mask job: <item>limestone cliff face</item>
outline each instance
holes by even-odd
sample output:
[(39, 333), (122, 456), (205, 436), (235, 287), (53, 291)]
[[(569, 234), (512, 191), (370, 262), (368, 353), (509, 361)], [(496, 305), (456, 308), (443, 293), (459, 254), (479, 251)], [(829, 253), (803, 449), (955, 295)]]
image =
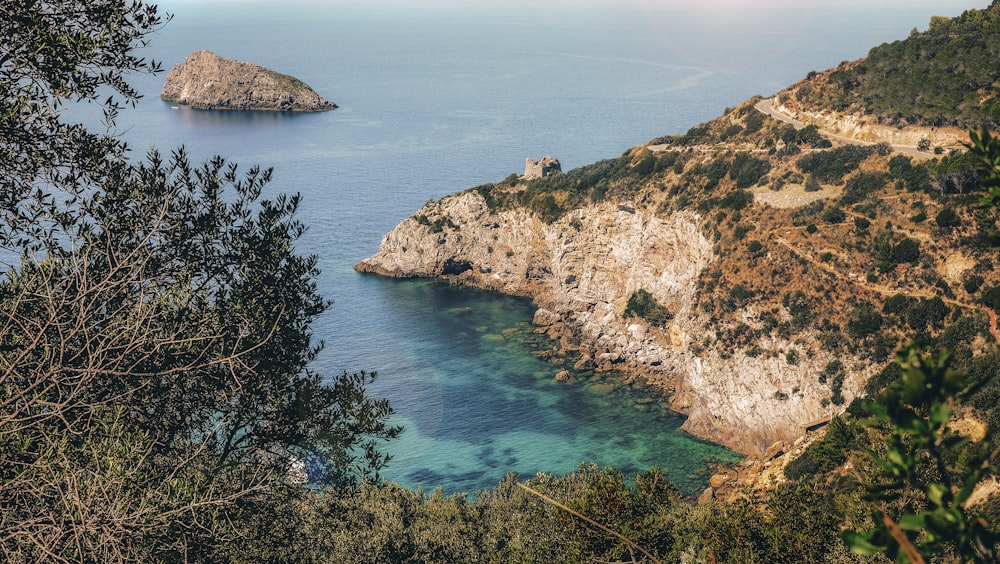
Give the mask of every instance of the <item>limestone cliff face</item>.
[(184, 104), (199, 109), (312, 112), (334, 110), (337, 106), (319, 95), (307, 85), (295, 78), (272, 71), (254, 64), (227, 59), (204, 50), (191, 53), (183, 64), (175, 65), (168, 75), (161, 93), (162, 100)]
[[(493, 212), (479, 193), (467, 192), (430, 203), (385, 236), (377, 254), (358, 263), (356, 270), (397, 277), (441, 276), (462, 284), (533, 298), (539, 308), (534, 319), (567, 349), (578, 350), (583, 357), (577, 367), (620, 371), (627, 378), (643, 378), (669, 395), (676, 410), (688, 414), (685, 430), (755, 456), (779, 440), (791, 441), (803, 433), (803, 425), (842, 410), (820, 402), (829, 395), (829, 385), (819, 384), (817, 375), (831, 359), (820, 352), (789, 365), (784, 355), (748, 357), (744, 352), (726, 352), (699, 346), (709, 332), (707, 319), (695, 308), (699, 273), (714, 261), (713, 245), (702, 233), (699, 215), (684, 211), (664, 219), (632, 206), (601, 203), (574, 210), (552, 224), (545, 224), (525, 208)], [(676, 314), (669, 327), (652, 327), (641, 320), (621, 316), (630, 294), (643, 288)], [(843, 391), (848, 403), (861, 388), (870, 371), (849, 364)], [(796, 348), (792, 343), (772, 342), (769, 350)], [(750, 308), (742, 313), (750, 321), (757, 315)]]

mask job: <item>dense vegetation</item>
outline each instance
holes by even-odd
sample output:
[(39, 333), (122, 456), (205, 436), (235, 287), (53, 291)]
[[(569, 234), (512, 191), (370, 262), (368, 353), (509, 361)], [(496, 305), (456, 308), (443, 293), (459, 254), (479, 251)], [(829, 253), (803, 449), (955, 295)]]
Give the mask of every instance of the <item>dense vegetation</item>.
[(809, 106), (878, 116), (881, 122), (894, 125), (917, 124), (932, 126), (972, 127), (984, 124), (994, 127), (1000, 125), (1000, 98), (998, 88), (1000, 70), (995, 63), (1000, 57), (1000, 3), (995, 2), (984, 10), (969, 10), (954, 19), (934, 17), (924, 33), (914, 29), (909, 38), (872, 48), (865, 59), (854, 63), (846, 63), (824, 76), (817, 76), (817, 81), (809, 81), (798, 90), (798, 99)]
[(10, 262), (0, 278), (0, 558), (7, 562), (224, 561), (229, 551), (251, 560), (256, 549), (281, 543), (299, 524), (278, 519), (311, 493), (307, 487), (348, 487), (375, 476), (386, 461), (375, 441), (395, 437), (399, 430), (386, 424), (389, 406), (364, 394), (372, 374), (319, 375), (308, 366), (320, 351), (309, 325), (329, 304), (316, 292), (316, 259), (294, 251), (303, 226), (295, 220), (298, 196), (261, 197), (272, 171), (253, 167), (243, 172), (220, 157), (194, 166), (181, 149), (165, 159), (152, 150), (144, 161), (133, 160), (120, 139), (63, 122), (60, 104), (86, 100), (103, 108), (109, 132), (119, 109), (139, 98), (124, 80), (128, 72), (157, 72), (160, 65), (137, 58), (132, 51), (165, 22), (154, 6), (122, 0), (65, 1), (0, 4), (0, 254)]

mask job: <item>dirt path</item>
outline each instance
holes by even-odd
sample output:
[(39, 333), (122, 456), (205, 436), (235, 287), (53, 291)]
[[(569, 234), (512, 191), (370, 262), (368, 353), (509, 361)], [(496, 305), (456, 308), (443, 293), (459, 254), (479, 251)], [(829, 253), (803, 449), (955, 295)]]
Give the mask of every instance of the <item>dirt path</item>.
[[(901, 292), (887, 286), (865, 282), (846, 276), (831, 265), (817, 260), (796, 248), (782, 237), (776, 237), (777, 241), (791, 252), (823, 271), (838, 279), (848, 281), (855, 285), (884, 296), (890, 296)], [(941, 298), (945, 303), (961, 308), (985, 312), (989, 320), (989, 330), (996, 341), (1000, 343), (997, 314), (989, 307), (961, 302), (950, 298)], [(775, 119), (791, 125), (797, 129), (802, 129), (806, 124), (774, 109), (774, 98), (761, 100), (754, 106), (757, 110)], [(864, 145), (873, 144), (819, 130), (820, 134), (828, 139), (845, 144)], [(919, 151), (913, 147), (898, 145), (890, 145), (894, 151), (911, 156), (927, 158), (927, 153)], [(933, 240), (928, 234), (915, 232), (894, 227), (894, 231), (925, 241)], [(935, 296), (931, 293), (926, 291), (909, 291), (907, 295), (929, 299)], [(864, 217), (853, 210), (844, 210), (847, 215), (855, 217)]]
[[(830, 264), (822, 262), (797, 248), (784, 238), (776, 236), (775, 240), (795, 255), (837, 279), (846, 281), (861, 288), (887, 297), (901, 293), (914, 297), (930, 299), (936, 296), (932, 293), (927, 291), (904, 291), (879, 284), (875, 284), (853, 278), (845, 275)], [(970, 304), (949, 298), (941, 298), (944, 303), (960, 308), (985, 312), (989, 320), (989, 330), (996, 341), (1000, 344), (1000, 329), (998, 329), (998, 321), (996, 313), (990, 307), (974, 304)]]
[[(790, 124), (797, 129), (801, 129), (808, 125), (774, 108), (774, 98), (769, 98), (760, 101), (755, 105), (755, 109), (779, 121)], [(819, 132), (823, 137), (842, 144), (863, 145), (874, 145), (875, 143), (867, 142), (839, 135), (820, 129)], [(926, 152), (922, 152), (911, 146), (895, 145), (888, 145), (896, 152), (913, 157), (923, 158), (925, 159), (933, 156)]]

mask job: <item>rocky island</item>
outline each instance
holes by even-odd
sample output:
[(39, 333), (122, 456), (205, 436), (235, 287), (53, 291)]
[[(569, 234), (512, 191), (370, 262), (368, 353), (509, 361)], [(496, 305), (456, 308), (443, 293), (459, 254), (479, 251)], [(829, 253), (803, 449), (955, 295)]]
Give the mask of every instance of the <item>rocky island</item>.
[(296, 78), (250, 63), (228, 59), (206, 50), (192, 52), (183, 64), (175, 65), (168, 75), (161, 93), (161, 99), (199, 109), (218, 110), (301, 112), (314, 112), (334, 110), (337, 105), (317, 94), (312, 88)]

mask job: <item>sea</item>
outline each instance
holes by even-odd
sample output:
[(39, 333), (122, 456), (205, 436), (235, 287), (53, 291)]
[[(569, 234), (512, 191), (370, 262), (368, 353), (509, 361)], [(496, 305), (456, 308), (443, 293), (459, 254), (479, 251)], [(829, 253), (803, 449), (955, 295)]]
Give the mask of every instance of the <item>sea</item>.
[(925, 29), (932, 14), (953, 16), (989, 3), (953, 0), (799, 0), (743, 1), (562, 0), (408, 1), (400, 0), (164, 0), (159, 7), (174, 16), (139, 54), (163, 63), (165, 70), (201, 48), (295, 76), (340, 106), (336, 111), (316, 114), (234, 113), (194, 110), (158, 100), (165, 74), (130, 78), (146, 97), (118, 118), (118, 131), (139, 159), (153, 146), (165, 154), (182, 144), (197, 163), (219, 154), (247, 169), (256, 163), (276, 169), (266, 194), (302, 193), (300, 220), (309, 227), (296, 250), (319, 257), (319, 290), (334, 303), (314, 325), (315, 337), (326, 345), (314, 368), (330, 377), (363, 370), (379, 373), (368, 393), (388, 399), (395, 411), (391, 421), (406, 428), (401, 437), (382, 446), (393, 457), (381, 477), (408, 487), (474, 495), (514, 472), (524, 480), (540, 472), (563, 474), (586, 462), (636, 472), (658, 465), (682, 491), (694, 495), (705, 487), (713, 465), (738, 461), (739, 454), (678, 431), (684, 417), (671, 413), (660, 396), (607, 375), (582, 373), (571, 383), (554, 381), (559, 368), (535, 354), (552, 345), (529, 324), (535, 308), (529, 300), (451, 286), (434, 280), (396, 280), (355, 273), (352, 265), (376, 251), (382, 236), (428, 201), (522, 171), (526, 157), (555, 156), (566, 170), (623, 153), (658, 136), (681, 133), (756, 95), (769, 95), (815, 71), (864, 56), (870, 47), (906, 37), (913, 28)]

